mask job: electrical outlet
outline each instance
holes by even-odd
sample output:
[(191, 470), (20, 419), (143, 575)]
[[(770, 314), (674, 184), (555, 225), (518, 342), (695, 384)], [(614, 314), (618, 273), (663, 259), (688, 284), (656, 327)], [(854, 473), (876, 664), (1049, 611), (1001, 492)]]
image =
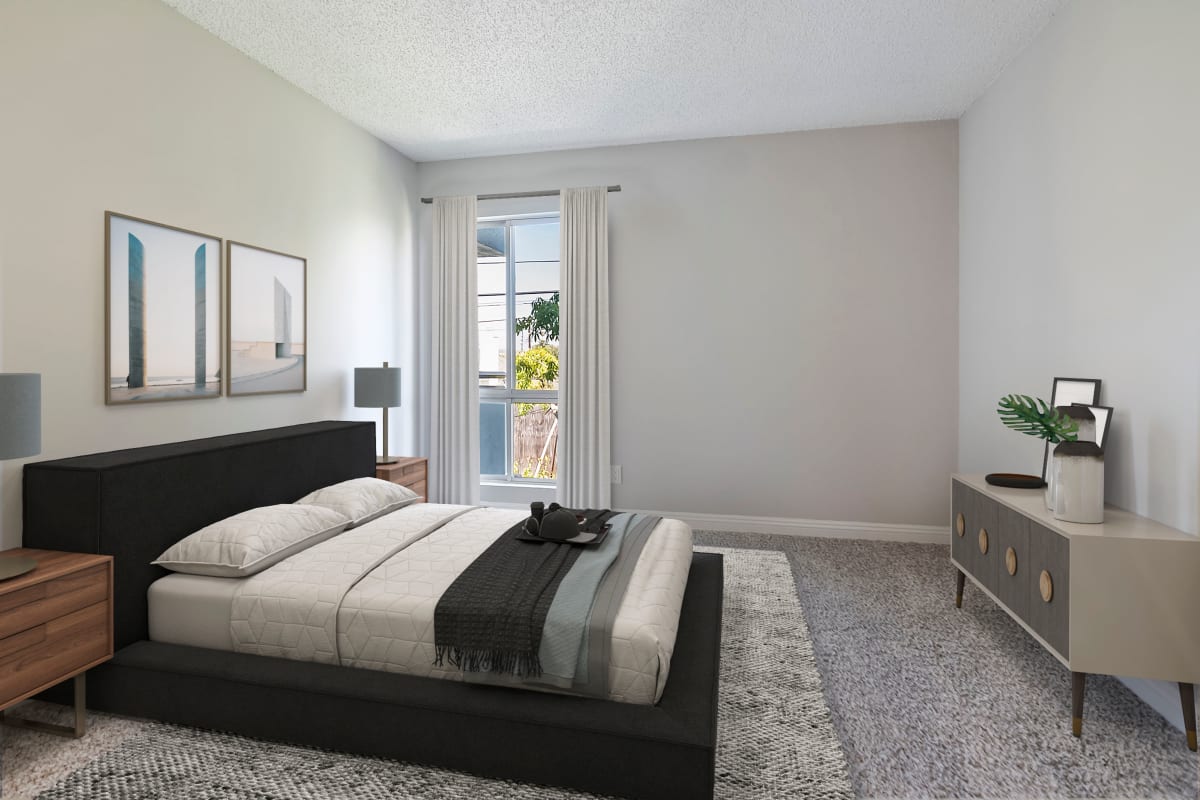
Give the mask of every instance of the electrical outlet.
[(611, 483), (615, 485), (620, 485), (622, 482), (622, 467), (619, 465), (611, 465)]

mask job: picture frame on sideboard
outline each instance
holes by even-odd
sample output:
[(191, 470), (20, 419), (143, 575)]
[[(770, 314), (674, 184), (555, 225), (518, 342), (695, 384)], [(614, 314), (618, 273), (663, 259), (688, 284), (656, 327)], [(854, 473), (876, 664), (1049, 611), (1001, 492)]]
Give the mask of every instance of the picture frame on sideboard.
[[(1102, 379), (1054, 377), (1053, 381), (1050, 406), (1054, 408), (1066, 405), (1076, 405), (1097, 406), (1099, 402)], [(1049, 441), (1044, 445), (1042, 480), (1046, 480), (1050, 454)]]

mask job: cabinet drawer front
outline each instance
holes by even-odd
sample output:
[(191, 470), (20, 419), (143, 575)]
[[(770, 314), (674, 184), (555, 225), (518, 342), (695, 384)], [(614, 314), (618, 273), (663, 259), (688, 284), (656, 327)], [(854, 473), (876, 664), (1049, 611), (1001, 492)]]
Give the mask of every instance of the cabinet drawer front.
[(105, 601), (108, 595), (108, 570), (106, 566), (100, 565), (4, 596), (5, 606), (0, 614), (0, 638), (4, 638), (77, 610)]
[(994, 592), (997, 590), (997, 570), (1001, 568), (999, 564), (1003, 559), (1003, 551), (998, 552), (997, 544), (1000, 506), (993, 500), (976, 492), (971, 492), (974, 496), (973, 503), (975, 510), (975, 526), (968, 530), (967, 538), (974, 549), (976, 559), (973, 572), (986, 588)]
[(1029, 595), (1029, 585), (1031, 570), (1029, 546), (1029, 521), (1021, 514), (1002, 505), (999, 509), (998, 523), (996, 527), (994, 541), (997, 562), (996, 581), (996, 593), (999, 599), (1020, 618), (1028, 623)]
[(407, 465), (403, 468), (402, 475), (405, 479), (406, 484), (410, 480), (420, 480), (425, 478), (426, 466), (424, 462), (420, 462)]
[(17, 633), (0, 640), (0, 660), (5, 660), (10, 656), (17, 654), (26, 648), (43, 643), (46, 638), (46, 625), (42, 624)]
[(426, 481), (423, 477), (420, 481), (412, 484), (408, 487), (423, 499), (427, 496), (427, 485)]
[(1070, 584), (1069, 563), (1069, 540), (1053, 531), (1035, 522), (1030, 522), (1030, 561), (1027, 623), (1064, 658), (1069, 658), (1069, 588)]
[(110, 615), (108, 602), (104, 601), (73, 612), (39, 626), (45, 636), (41, 642), (0, 656), (0, 707), (6, 706), (16, 699), (110, 654), (108, 625)]
[(974, 548), (972, 532), (975, 528), (975, 516), (972, 504), (974, 492), (957, 481), (952, 481), (952, 532), (951, 541), (953, 558), (968, 572), (973, 572), (974, 558)]

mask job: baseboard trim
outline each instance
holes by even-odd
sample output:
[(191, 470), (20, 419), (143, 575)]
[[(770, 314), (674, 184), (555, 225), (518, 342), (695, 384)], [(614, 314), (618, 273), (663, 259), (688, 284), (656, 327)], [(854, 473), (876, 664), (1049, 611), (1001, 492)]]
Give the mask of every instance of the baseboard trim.
[[(906, 524), (880, 523), (757, 516), (705, 514), (648, 510), (626, 509), (635, 513), (652, 514), (681, 520), (695, 530), (705, 530), (744, 533), (758, 533), (780, 535), (940, 544), (950, 544), (950, 527)], [(487, 502), (490, 507), (524, 509), (527, 505), (502, 502)]]
[(1177, 683), (1146, 679), (1121, 677), (1117, 679), (1148, 705), (1161, 715), (1172, 725), (1180, 731), (1184, 731), (1184, 722)]
[(704, 530), (772, 534), (781, 535), (941, 544), (950, 544), (950, 527), (904, 524), (735, 515), (697, 514), (682, 512), (641, 511), (682, 520), (695, 530)]

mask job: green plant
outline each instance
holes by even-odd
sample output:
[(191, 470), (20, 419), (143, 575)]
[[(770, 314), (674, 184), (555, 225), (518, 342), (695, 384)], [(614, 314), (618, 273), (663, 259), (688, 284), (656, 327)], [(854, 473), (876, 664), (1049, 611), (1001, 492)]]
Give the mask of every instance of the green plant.
[(515, 367), (516, 388), (522, 390), (536, 390), (553, 388), (558, 376), (558, 350), (556, 346), (542, 344), (516, 354)]
[[(557, 345), (538, 345), (516, 355), (515, 364), (516, 388), (520, 390), (538, 390), (555, 388), (558, 375), (558, 356)], [(518, 403), (518, 416), (523, 416), (535, 408), (542, 409), (549, 409), (548, 405), (540, 404)]]
[(1049, 405), (1043, 400), (1023, 395), (1011, 394), (1000, 399), (997, 411), (1005, 425), (1019, 432), (1046, 440), (1052, 444), (1067, 441), (1076, 441), (1078, 432), (1078, 423)]
[(555, 291), (550, 299), (538, 297), (532, 302), (529, 316), (517, 318), (514, 325), (516, 333), (529, 332), (531, 342), (547, 342), (558, 339), (559, 333), (560, 293)]

